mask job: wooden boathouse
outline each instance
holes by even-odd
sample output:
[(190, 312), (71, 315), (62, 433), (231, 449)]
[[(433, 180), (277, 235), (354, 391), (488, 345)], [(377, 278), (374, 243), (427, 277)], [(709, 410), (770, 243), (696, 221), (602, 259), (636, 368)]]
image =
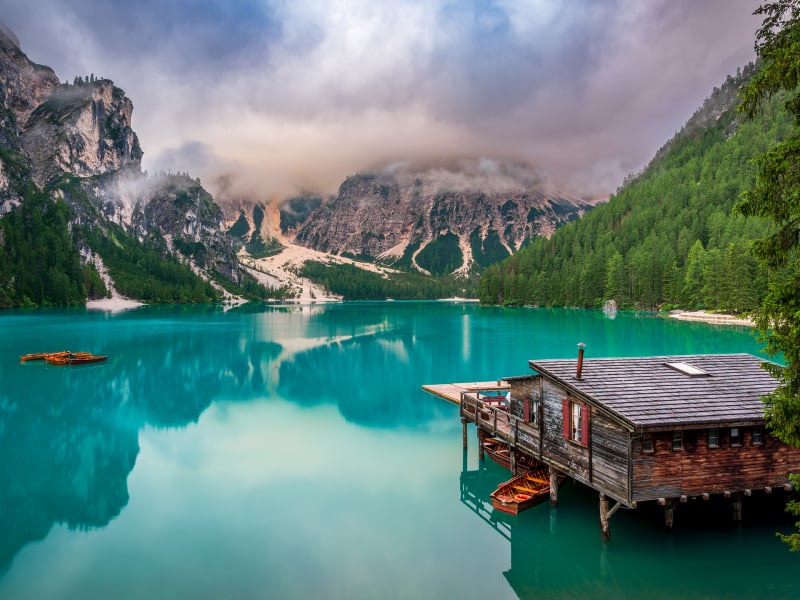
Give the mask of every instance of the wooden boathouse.
[(786, 445), (766, 430), (762, 397), (776, 388), (776, 382), (762, 366), (764, 359), (748, 354), (670, 356), (584, 359), (582, 344), (577, 360), (530, 360), (531, 375), (504, 378), (491, 388), (504, 390), (504, 396), (487, 396), (481, 391), (462, 389), (459, 399), (465, 449), (467, 444), (467, 423), (476, 424), (480, 444), (489, 435), (509, 443), (513, 471), (522, 452), (549, 466), (551, 482), (551, 504), (558, 504), (556, 480), (561, 473), (599, 492), (601, 529), (604, 539), (610, 539), (609, 519), (621, 507), (636, 508), (639, 503), (653, 501), (664, 507), (666, 526), (672, 527), (674, 508), (691, 499), (708, 500), (713, 494), (731, 499), (734, 519), (741, 520), (742, 496), (791, 489), (789, 473), (800, 472), (800, 449)]

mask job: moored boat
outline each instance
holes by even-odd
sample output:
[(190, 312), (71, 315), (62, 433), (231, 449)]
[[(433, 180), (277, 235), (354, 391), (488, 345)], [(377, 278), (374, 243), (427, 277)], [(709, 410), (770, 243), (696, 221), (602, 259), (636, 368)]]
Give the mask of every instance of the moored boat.
[(22, 355), (20, 357), (20, 361), (23, 362), (33, 361), (40, 360), (44, 360), (47, 354), (47, 353), (42, 352), (40, 353), (33, 353)]
[(102, 362), (107, 360), (108, 356), (96, 355), (90, 355), (88, 356), (69, 357), (69, 364), (72, 365), (88, 364)]
[(500, 484), (490, 496), (493, 507), (501, 511), (511, 514), (516, 514), (540, 503), (549, 497), (550, 487), (550, 480), (547, 468), (542, 465)]
[(67, 365), (75, 365), (88, 364), (100, 362), (107, 360), (107, 356), (94, 355), (88, 352), (61, 352), (57, 353), (51, 353), (45, 356), (45, 360), (48, 364), (60, 366)]
[[(506, 469), (511, 470), (511, 465), (509, 445), (501, 440), (492, 437), (484, 439), (483, 445), (484, 450), (494, 462)], [(517, 458), (517, 466), (518, 470), (528, 470), (533, 468), (536, 464), (536, 460), (524, 453), (518, 451)]]
[(47, 360), (49, 358), (66, 356), (71, 353), (68, 351), (61, 351), (57, 352), (47, 352), (31, 353), (20, 356), (20, 361), (23, 362), (43, 360)]

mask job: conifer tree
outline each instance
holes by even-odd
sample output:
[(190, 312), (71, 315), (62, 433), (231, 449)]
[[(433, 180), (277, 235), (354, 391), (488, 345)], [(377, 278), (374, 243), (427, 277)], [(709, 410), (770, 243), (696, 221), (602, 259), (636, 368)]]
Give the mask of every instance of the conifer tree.
[[(745, 195), (738, 209), (745, 215), (763, 217), (775, 224), (775, 232), (755, 244), (755, 253), (770, 272), (771, 280), (768, 294), (757, 313), (757, 326), (766, 342), (766, 349), (772, 355), (782, 353), (787, 366), (770, 368), (779, 383), (775, 391), (766, 398), (767, 414), (772, 430), (786, 443), (800, 446), (800, 292), (800, 167), (800, 0), (782, 0), (761, 5), (754, 13), (765, 17), (756, 36), (755, 49), (763, 66), (743, 90), (740, 110), (752, 118), (773, 95), (786, 94), (785, 107), (794, 120), (793, 129), (788, 136), (758, 159), (758, 171), (755, 184)], [(788, 536), (779, 536), (795, 551), (800, 551), (800, 530)], [(789, 510), (800, 517), (800, 502), (789, 503)], [(800, 487), (800, 476), (796, 474), (792, 478), (796, 488)]]

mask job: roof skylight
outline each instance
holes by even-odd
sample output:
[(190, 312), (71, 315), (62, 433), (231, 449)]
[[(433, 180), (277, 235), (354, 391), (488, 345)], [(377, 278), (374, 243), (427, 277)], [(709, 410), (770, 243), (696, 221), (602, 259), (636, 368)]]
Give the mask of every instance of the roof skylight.
[(669, 368), (684, 374), (690, 377), (706, 377), (710, 374), (699, 368), (684, 362), (668, 362), (664, 364)]

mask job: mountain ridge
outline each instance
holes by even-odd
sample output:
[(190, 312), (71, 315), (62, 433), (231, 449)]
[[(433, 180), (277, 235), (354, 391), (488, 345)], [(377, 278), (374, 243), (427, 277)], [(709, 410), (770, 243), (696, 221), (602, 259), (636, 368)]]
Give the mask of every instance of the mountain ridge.
[[(556, 228), (583, 215), (602, 200), (577, 197), (549, 191), (540, 175), (527, 165), (483, 159), (461, 159), (446, 165), (421, 168), (403, 164), (347, 176), (335, 194), (325, 199), (312, 193), (279, 202), (281, 242), (298, 244), (307, 248), (338, 256), (350, 257), (430, 273), (416, 258), (445, 236), (456, 236), (460, 258), (452, 272), (464, 274), (477, 271), (514, 252), (534, 237), (551, 235)], [(231, 230), (246, 238), (255, 234), (276, 236), (275, 229), (256, 228), (254, 219), (239, 202), (233, 205), (239, 214)], [(270, 210), (262, 204), (258, 210)]]

